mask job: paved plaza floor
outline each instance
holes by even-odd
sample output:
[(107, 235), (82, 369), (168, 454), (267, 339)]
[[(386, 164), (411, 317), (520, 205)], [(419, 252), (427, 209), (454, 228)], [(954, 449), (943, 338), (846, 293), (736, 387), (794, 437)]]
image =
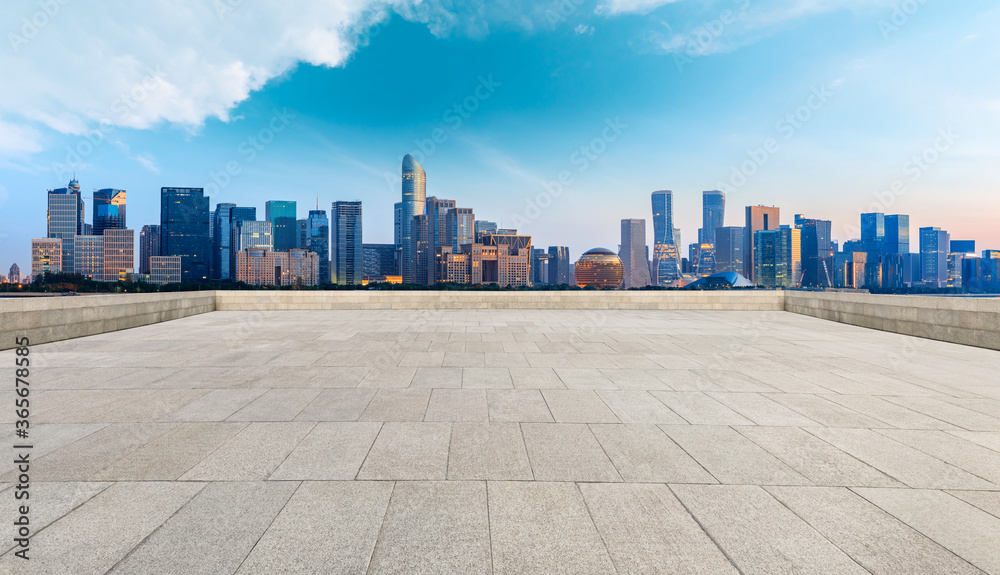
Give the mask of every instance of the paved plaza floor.
[[(4, 455), (0, 467), (0, 573), (115, 574), (584, 574), (738, 573), (885, 574), (1000, 573), (1000, 353), (848, 326), (784, 312), (680, 311), (379, 311), (216, 312), (130, 330), (31, 347), (31, 561), (13, 558), (14, 458)], [(14, 409), (0, 410), (6, 453), (11, 453)], [(14, 351), (4, 351), (0, 361), (13, 375)], [(0, 398), (13, 405), (13, 376)]]

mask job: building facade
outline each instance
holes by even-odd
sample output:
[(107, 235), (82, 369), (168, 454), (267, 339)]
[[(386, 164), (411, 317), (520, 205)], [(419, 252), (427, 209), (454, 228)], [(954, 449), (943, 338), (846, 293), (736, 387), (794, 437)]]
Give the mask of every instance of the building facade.
[(42, 238), (32, 240), (32, 260), (31, 275), (33, 281), (45, 272), (58, 273), (62, 271), (62, 255), (63, 251), (62, 240), (58, 238)]
[(337, 284), (352, 284), (361, 285), (363, 277), (363, 248), (362, 201), (338, 201), (332, 203), (331, 218), (331, 229), (332, 235), (331, 250), (332, 254), (331, 273), (331, 282)]
[(383, 279), (387, 276), (392, 276), (397, 275), (395, 272), (395, 244), (363, 244), (363, 275), (370, 280)]
[(177, 256), (152, 256), (150, 259), (150, 283), (162, 285), (181, 282), (181, 258)]
[(127, 228), (126, 219), (126, 190), (108, 189), (95, 190), (93, 197), (93, 214), (92, 235), (98, 236), (102, 235), (105, 229), (122, 229)]
[(160, 256), (160, 225), (144, 225), (140, 232), (140, 257), (139, 264), (140, 274), (148, 275), (151, 273), (150, 268), (150, 258)]
[(653, 221), (653, 252), (652, 275), (651, 280), (654, 285), (664, 286), (669, 285), (681, 278), (681, 257), (678, 237), (680, 233), (675, 233), (672, 214), (672, 190), (662, 190), (651, 193)]
[(754, 276), (756, 269), (756, 257), (757, 251), (755, 250), (756, 232), (761, 231), (770, 231), (778, 229), (780, 225), (780, 208), (772, 206), (747, 206), (745, 212), (744, 253), (744, 274), (750, 281), (757, 281)]
[(716, 233), (715, 255), (716, 263), (716, 273), (723, 272), (732, 272), (744, 274), (744, 228), (740, 226), (718, 227)]
[(602, 248), (594, 248), (584, 253), (575, 265), (575, 277), (577, 285), (583, 287), (594, 287), (600, 289), (618, 289), (622, 287), (624, 279), (624, 267), (619, 257), (609, 250)]
[(619, 257), (623, 264), (624, 284), (625, 289), (645, 287), (651, 285), (650, 266), (647, 257), (647, 249), (645, 235), (645, 219), (622, 219), (621, 224), (621, 240)]
[(104, 237), (93, 235), (82, 235), (74, 237), (74, 258), (75, 272), (96, 281), (104, 281), (104, 267), (103, 263), (104, 247)]
[(270, 251), (274, 251), (273, 233), (273, 224), (269, 221), (245, 220), (235, 222), (232, 239), (232, 249), (234, 253), (253, 248), (258, 248)]
[(399, 205), (398, 212), (399, 228), (400, 232), (397, 249), (400, 255), (400, 270), (405, 283), (418, 283), (418, 265), (414, 258), (418, 251), (413, 236), (413, 221), (416, 216), (425, 214), (426, 192), (426, 174), (423, 168), (411, 155), (407, 154), (404, 158), (402, 164), (402, 200)]
[(181, 256), (182, 268), (182, 281), (208, 281), (211, 265), (211, 245), (209, 239), (209, 199), (202, 188), (184, 188), (162, 187), (161, 194), (160, 253), (164, 256)]
[(797, 284), (803, 287), (828, 288), (834, 287), (832, 278), (834, 249), (831, 241), (832, 225), (831, 220), (808, 219), (796, 214), (795, 225), (800, 230), (801, 238), (801, 281)]
[(273, 200), (265, 202), (265, 219), (272, 224), (273, 246), (275, 251), (285, 251), (296, 248), (298, 243), (297, 212), (297, 203), (293, 201), (282, 201)]
[(310, 210), (306, 221), (305, 242), (303, 248), (315, 253), (318, 259), (318, 284), (331, 283), (330, 258), (330, 226), (326, 211), (317, 209), (318, 210)]
[(945, 287), (948, 279), (948, 255), (950, 251), (950, 237), (948, 232), (936, 227), (924, 227), (919, 230), (921, 273), (921, 280), (926, 287)]
[(716, 244), (716, 230), (724, 226), (725, 200), (725, 194), (720, 191), (714, 190), (712, 191), (704, 191), (702, 195), (703, 201), (703, 218), (702, 227), (699, 231), (698, 236), (698, 244)]
[(68, 187), (48, 190), (47, 203), (47, 238), (70, 238), (75, 235), (83, 235), (84, 213), (84, 205), (78, 181), (74, 179), (70, 181)]
[(565, 246), (548, 246), (549, 259), (548, 264), (548, 278), (547, 283), (551, 285), (571, 285), (570, 271), (571, 267), (569, 248)]
[(109, 282), (120, 281), (125, 281), (135, 270), (134, 238), (135, 238), (134, 230), (128, 229), (105, 229), (103, 236), (103, 281)]

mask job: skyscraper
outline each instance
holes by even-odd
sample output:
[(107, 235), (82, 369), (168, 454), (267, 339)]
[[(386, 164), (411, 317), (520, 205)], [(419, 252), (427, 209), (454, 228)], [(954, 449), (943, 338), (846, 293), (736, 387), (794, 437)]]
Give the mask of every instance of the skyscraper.
[(716, 273), (725, 272), (735, 272), (744, 275), (744, 227), (740, 226), (718, 227), (716, 231), (715, 269)]
[(296, 222), (297, 206), (296, 201), (279, 201), (274, 200), (265, 202), (265, 219), (271, 223), (275, 251), (286, 251), (296, 248), (298, 241), (297, 226)]
[(476, 241), (475, 234), (475, 216), (471, 208), (461, 208), (453, 207), (446, 213), (446, 232), (444, 242), (438, 245), (446, 245), (452, 247), (454, 253), (458, 253), (462, 245), (472, 244)]
[(754, 259), (755, 265), (755, 281), (756, 285), (767, 287), (793, 287), (794, 275), (794, 264), (793, 249), (799, 230), (784, 225), (774, 230), (760, 230), (756, 232), (754, 241), (755, 251)]
[(619, 256), (624, 266), (624, 287), (628, 289), (648, 286), (651, 282), (645, 237), (645, 219), (622, 219), (621, 224), (621, 244)]
[(801, 254), (802, 266), (801, 287), (820, 287), (824, 288), (833, 287), (832, 275), (833, 269), (833, 256), (834, 252), (831, 240), (832, 222), (828, 220), (809, 219), (796, 215), (796, 226), (801, 232)]
[(96, 281), (103, 281), (104, 269), (103, 262), (104, 246), (104, 237), (93, 235), (80, 235), (75, 237), (74, 246), (74, 258), (75, 272)]
[(476, 220), (474, 225), (475, 227), (475, 242), (482, 242), (482, 236), (486, 234), (493, 234), (497, 232), (498, 226), (496, 222), (481, 220)]
[(363, 244), (363, 274), (373, 281), (377, 278), (396, 275), (395, 270), (395, 262), (396, 250), (394, 244)]
[(672, 216), (672, 190), (663, 190), (651, 193), (653, 220), (653, 234), (654, 256), (652, 270), (652, 284), (661, 286), (666, 285), (680, 278), (680, 253), (676, 239)]
[(754, 247), (756, 231), (776, 230), (780, 225), (780, 209), (776, 207), (758, 206), (746, 206), (746, 218), (744, 238), (744, 274), (750, 281), (755, 281), (754, 275), (756, 268), (755, 258), (757, 253)]
[(326, 210), (310, 210), (306, 223), (306, 236), (305, 249), (318, 255), (318, 283), (323, 284), (331, 282), (330, 261), (330, 228)]
[(720, 191), (705, 191), (703, 194), (703, 222), (698, 234), (698, 243), (701, 244), (707, 243), (712, 244), (716, 244), (716, 229), (724, 226), (725, 198), (725, 194)]
[(542, 248), (532, 248), (531, 255), (531, 284), (537, 286), (546, 284), (548, 276), (546, 265), (550, 259), (550, 255)]
[(181, 281), (205, 281), (209, 279), (211, 255), (211, 245), (209, 241), (209, 197), (205, 196), (203, 188), (186, 188), (165, 187), (161, 189), (161, 256), (181, 256)]
[(151, 274), (151, 258), (160, 256), (160, 225), (144, 225), (140, 232), (140, 260), (139, 262), (140, 274)]
[(944, 287), (948, 278), (948, 255), (950, 251), (950, 237), (948, 232), (936, 227), (925, 227), (919, 229), (919, 234), (921, 269), (921, 280), (927, 287)]
[[(232, 246), (232, 252), (237, 264), (239, 258), (238, 253), (249, 249), (264, 249), (269, 252), (274, 251), (273, 246), (273, 224), (269, 221), (239, 220), (234, 222)], [(230, 279), (236, 279), (235, 268), (230, 268)]]
[(425, 211), (429, 217), (430, 231), (434, 247), (450, 245), (447, 239), (448, 235), (447, 215), (450, 210), (456, 207), (456, 200), (441, 199), (434, 197), (426, 198), (425, 205)]
[(426, 186), (426, 173), (420, 165), (411, 155), (407, 154), (404, 158), (402, 164), (402, 199), (399, 210), (400, 231), (399, 248), (401, 255), (401, 270), (404, 282), (417, 283), (417, 263), (411, 259), (417, 252), (412, 235), (414, 216), (425, 214)]
[(975, 240), (950, 240), (950, 253), (971, 254), (975, 254), (976, 250), (976, 244)]
[(103, 236), (103, 281), (110, 282), (126, 280), (130, 274), (134, 273), (134, 230), (126, 229), (105, 229)]
[(550, 258), (548, 264), (548, 284), (553, 285), (567, 285), (571, 284), (570, 273), (571, 266), (570, 261), (569, 248), (564, 246), (549, 246), (548, 251)]
[(78, 181), (74, 179), (70, 181), (66, 188), (48, 190), (47, 207), (47, 238), (70, 238), (75, 235), (83, 234), (84, 212), (84, 205)]
[[(337, 201), (332, 203), (331, 220), (332, 244), (331, 282), (337, 284), (361, 284), (363, 275), (363, 241), (362, 218), (362, 201)], [(404, 191), (406, 186), (404, 177)]]
[(884, 220), (885, 232), (885, 253), (890, 254), (906, 254), (910, 253), (909, 236), (909, 215), (895, 214), (897, 215), (887, 215)]
[(126, 190), (110, 189), (95, 190), (93, 197), (93, 218), (92, 235), (98, 236), (102, 235), (105, 229), (126, 229)]
[(211, 279), (216, 280), (231, 279), (232, 237), (233, 239), (231, 217), (232, 209), (236, 207), (236, 203), (219, 203), (210, 215), (211, 221), (210, 225), (212, 242), (212, 250)]
[(882, 257), (885, 253), (885, 216), (882, 212), (861, 213), (861, 249), (867, 254), (864, 285), (871, 287), (881, 287)]

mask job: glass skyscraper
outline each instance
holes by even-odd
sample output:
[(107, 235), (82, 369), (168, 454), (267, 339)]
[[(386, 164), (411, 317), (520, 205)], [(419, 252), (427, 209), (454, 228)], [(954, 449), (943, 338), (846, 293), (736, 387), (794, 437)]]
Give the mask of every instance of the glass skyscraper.
[(801, 249), (802, 269), (801, 286), (806, 287), (834, 287), (832, 278), (834, 249), (831, 240), (832, 224), (830, 220), (809, 219), (796, 215), (795, 224), (801, 234)]
[(412, 224), (414, 217), (425, 213), (426, 190), (426, 173), (420, 165), (411, 155), (407, 154), (404, 158), (402, 164), (402, 201), (399, 205), (399, 237), (397, 246), (400, 253), (401, 271), (404, 282), (416, 283), (417, 273), (417, 263), (412, 257), (417, 251), (413, 245)]
[(326, 210), (310, 210), (306, 223), (306, 242), (304, 248), (317, 254), (319, 262), (319, 279), (318, 284), (323, 284), (331, 282), (330, 267), (330, 232), (329, 221)]
[(944, 287), (948, 278), (948, 255), (950, 251), (950, 237), (948, 232), (936, 227), (925, 227), (919, 229), (921, 280), (930, 287)]
[(296, 221), (297, 205), (295, 201), (277, 201), (273, 200), (265, 202), (265, 220), (271, 222), (275, 251), (286, 251), (296, 248), (298, 243), (297, 225)]
[(716, 262), (715, 269), (716, 273), (723, 272), (732, 272), (744, 274), (744, 229), (741, 225), (717, 228), (716, 235), (716, 247), (715, 254)]
[(755, 260), (757, 252), (754, 248), (756, 231), (767, 231), (779, 229), (780, 223), (780, 208), (772, 206), (758, 206), (746, 206), (746, 218), (744, 238), (744, 275), (753, 282), (756, 268)]
[(676, 243), (672, 215), (672, 190), (662, 190), (651, 193), (653, 221), (653, 234), (654, 256), (652, 271), (652, 283), (656, 285), (666, 285), (680, 278), (680, 255), (679, 248)]
[[(331, 226), (332, 237), (331, 248), (332, 256), (331, 269), (332, 283), (339, 284), (361, 284), (363, 273), (363, 254), (362, 201), (338, 201), (332, 203), (331, 218)], [(407, 186), (404, 179), (404, 191)]]
[(909, 227), (909, 215), (895, 214), (897, 215), (887, 215), (884, 220), (885, 234), (885, 253), (890, 254), (906, 254), (910, 253)]
[(624, 288), (635, 288), (649, 286), (651, 281), (645, 236), (645, 219), (622, 219), (621, 224), (621, 240), (619, 257), (623, 263), (624, 277)]
[(76, 235), (83, 235), (84, 211), (84, 205), (78, 181), (74, 179), (70, 181), (67, 187), (49, 190), (47, 202), (47, 238), (71, 238)]
[(140, 257), (139, 266), (140, 274), (151, 274), (151, 258), (160, 256), (160, 225), (144, 225), (140, 232)]
[(92, 235), (98, 236), (102, 235), (105, 229), (126, 229), (126, 191), (115, 189), (101, 189), (94, 192), (93, 199), (93, 218)]
[(209, 279), (211, 256), (211, 244), (209, 240), (209, 197), (205, 196), (203, 188), (185, 188), (163, 187), (161, 191), (161, 256), (181, 256), (181, 281), (205, 281)]
[(702, 244), (707, 243), (716, 244), (716, 229), (724, 226), (725, 198), (725, 194), (720, 191), (703, 191), (703, 223), (702, 227), (699, 231), (698, 242)]
[(548, 284), (553, 285), (566, 285), (570, 284), (570, 261), (569, 248), (565, 246), (549, 246), (548, 251), (550, 258), (548, 264)]

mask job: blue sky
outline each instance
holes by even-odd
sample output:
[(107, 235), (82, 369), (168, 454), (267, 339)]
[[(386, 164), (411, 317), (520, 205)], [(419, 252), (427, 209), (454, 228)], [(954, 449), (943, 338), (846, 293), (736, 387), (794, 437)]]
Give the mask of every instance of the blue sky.
[(84, 190), (108, 187), (128, 189), (129, 227), (158, 222), (160, 186), (204, 186), (216, 202), (262, 206), (269, 199), (297, 200), (300, 218), (317, 203), (328, 211), (332, 200), (363, 199), (365, 242), (392, 242), (392, 204), (398, 200), (401, 156), (413, 152), (428, 172), (428, 194), (454, 199), (484, 218), (533, 234), (535, 245), (569, 245), (574, 259), (587, 248), (618, 246), (621, 218), (650, 218), (650, 191), (674, 189), (676, 219), (685, 244), (696, 239), (702, 189), (727, 190), (726, 225), (742, 225), (745, 205), (779, 205), (786, 224), (796, 212), (832, 220), (836, 239), (855, 238), (859, 212), (910, 213), (912, 226), (941, 225), (956, 239), (978, 239), (978, 248), (1000, 249), (1000, 77), (1000, 9), (995, 2), (790, 0), (784, 2), (657, 0), (446, 2), (302, 1), (293, 15), (280, 1), (190, 2), (185, 10), (167, 2), (56, 2), (50, 16), (36, 1), (4, 3), (3, 27), (9, 31), (0, 58), (0, 274), (13, 262), (30, 269), (30, 239), (45, 235), (45, 189), (64, 186), (74, 169)]

